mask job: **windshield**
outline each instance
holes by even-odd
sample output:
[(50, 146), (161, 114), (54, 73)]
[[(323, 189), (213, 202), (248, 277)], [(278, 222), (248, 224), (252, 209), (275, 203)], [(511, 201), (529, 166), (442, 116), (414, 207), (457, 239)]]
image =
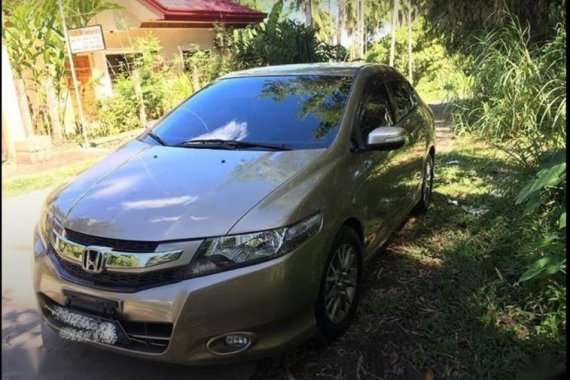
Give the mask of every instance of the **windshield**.
[[(166, 145), (179, 145), (192, 140), (227, 140), (280, 145), (289, 149), (302, 149), (325, 148), (331, 144), (337, 133), (352, 81), (350, 77), (308, 75), (306, 76), (283, 76), (230, 78), (221, 80), (207, 87), (188, 99), (163, 119), (152, 131), (154, 139), (146, 135), (145, 141), (157, 141), (156, 137)], [(239, 149), (249, 147), (242, 143)]]

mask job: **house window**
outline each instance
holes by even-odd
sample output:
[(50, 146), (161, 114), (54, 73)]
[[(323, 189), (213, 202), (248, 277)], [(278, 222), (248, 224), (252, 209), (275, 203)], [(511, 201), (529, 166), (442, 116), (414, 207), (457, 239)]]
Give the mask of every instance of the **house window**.
[[(181, 50), (183, 61), (184, 67), (184, 71), (188, 72), (192, 71), (192, 63), (199, 64), (199, 59), (208, 60), (211, 55), (211, 50), (193, 49), (188, 50)], [(192, 62), (192, 58), (195, 58), (194, 62)]]
[(134, 59), (140, 54), (110, 54), (106, 55), (107, 64), (107, 68), (112, 82), (115, 83), (119, 77), (124, 76), (130, 76), (134, 67)]

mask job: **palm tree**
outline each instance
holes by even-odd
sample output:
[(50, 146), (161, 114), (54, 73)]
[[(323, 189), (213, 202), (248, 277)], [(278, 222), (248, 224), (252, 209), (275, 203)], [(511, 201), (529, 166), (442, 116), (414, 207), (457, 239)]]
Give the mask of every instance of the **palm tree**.
[(412, 32), (412, 25), (415, 19), (420, 4), (419, 0), (407, 0), (404, 6), (404, 10), (406, 15), (406, 19), (408, 30), (408, 76), (409, 80), (413, 85), (413, 52), (412, 45), (413, 47)]
[(353, 45), (353, 52), (356, 56), (361, 57), (365, 54), (367, 47), (368, 36), (374, 36), (386, 19), (386, 14), (389, 7), (389, 0), (339, 0), (338, 5), (338, 20), (337, 39), (340, 43), (340, 36), (345, 28), (352, 37), (355, 42)]
[(313, 27), (313, 6), (318, 7), (318, 0), (293, 0), (291, 7), (299, 11), (302, 7), (305, 17), (305, 27)]
[(303, 2), (305, 17), (305, 26), (310, 27), (313, 25), (312, 6), (312, 0), (304, 0)]
[(338, 0), (338, 6), (337, 27), (337, 44), (341, 46), (342, 38), (342, 33), (345, 27), (345, 0)]
[(392, 66), (394, 65), (395, 51), (396, 36), (396, 32), (398, 21), (398, 12), (399, 0), (393, 0), (392, 26), (390, 52), (389, 65)]
[(111, 10), (118, 10), (123, 9), (123, 7), (111, 1), (101, 0), (65, 0), (66, 18), (68, 23), (68, 27), (72, 28), (77, 27), (87, 26), (93, 17), (104, 11)]
[[(316, 7), (313, 9), (312, 16), (313, 26), (315, 26), (317, 30), (316, 34), (319, 40), (323, 41), (327, 41), (332, 45), (335, 34), (333, 18), (332, 12), (324, 9), (320, 7)], [(330, 0), (329, 1), (330, 6)]]

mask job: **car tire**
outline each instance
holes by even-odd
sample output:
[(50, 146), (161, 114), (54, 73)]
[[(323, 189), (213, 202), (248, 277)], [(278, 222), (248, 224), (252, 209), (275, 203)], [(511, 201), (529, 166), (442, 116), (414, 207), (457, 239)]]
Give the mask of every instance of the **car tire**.
[(434, 169), (434, 160), (432, 154), (428, 154), (426, 161), (424, 165), (423, 173), (422, 177), (421, 196), (419, 201), (413, 210), (413, 214), (425, 214), (428, 210), (431, 200), (432, 191), (433, 187)]
[[(347, 226), (343, 226), (337, 234), (334, 240), (324, 266), (319, 293), (316, 304), (316, 316), (318, 335), (325, 343), (331, 343), (343, 334), (350, 324), (355, 314), (362, 285), (362, 242), (355, 230)], [(338, 277), (333, 280), (335, 273)]]

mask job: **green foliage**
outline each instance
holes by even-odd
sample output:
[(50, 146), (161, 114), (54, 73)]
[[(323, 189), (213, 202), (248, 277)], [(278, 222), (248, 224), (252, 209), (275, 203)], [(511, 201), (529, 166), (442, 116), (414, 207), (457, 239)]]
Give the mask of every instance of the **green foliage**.
[(566, 257), (562, 255), (556, 254), (550, 254), (539, 259), (532, 264), (520, 277), (519, 282), (527, 281), (540, 276), (551, 275), (561, 271), (565, 272), (566, 261)]
[(474, 43), (488, 34), (489, 30), (499, 30), (510, 22), (512, 15), (519, 19), (522, 25), (529, 28), (529, 44), (534, 47), (544, 45), (545, 41), (550, 41), (555, 34), (555, 25), (561, 20), (565, 20), (566, 8), (566, 0), (541, 1), (531, 0), (510, 0), (488, 1), (456, 0), (452, 1), (444, 0), (431, 0), (424, 3), (423, 10), (427, 20), (426, 29), (430, 35), (442, 38), (444, 45), (451, 51), (455, 52), (459, 51), (467, 55), (471, 54), (471, 48)]
[(537, 174), (519, 193), (515, 201), (516, 205), (526, 204), (524, 215), (528, 215), (534, 212), (542, 211), (542, 217), (557, 225), (556, 231), (546, 236), (536, 244), (531, 245), (531, 250), (535, 256), (540, 256), (520, 277), (519, 282), (554, 274), (560, 271), (564, 272), (566, 263), (563, 230), (566, 226), (566, 212), (564, 211), (566, 179), (566, 173), (565, 150), (553, 155), (540, 166)]
[[(2, 36), (3, 44), (6, 44), (11, 64), (18, 79), (25, 79), (27, 97), (33, 93), (37, 94), (40, 103), (37, 108), (30, 109), (32, 118), (35, 122), (36, 133), (46, 133), (51, 135), (52, 129), (50, 120), (47, 111), (45, 81), (51, 81), (53, 85), (59, 105), (56, 111), (62, 119), (64, 111), (64, 96), (67, 86), (65, 66), (67, 55), (63, 25), (58, 7), (57, 0), (45, 0), (40, 2), (32, 0), (7, 1), (2, 10), (3, 21)], [(105, 10), (122, 8), (114, 3), (102, 0), (64, 0), (64, 7), (68, 13), (66, 19), (69, 27), (85, 26), (95, 15)]]
[[(113, 86), (113, 96), (99, 101), (99, 129), (92, 129), (93, 136), (111, 135), (142, 127), (140, 113), (142, 104), (147, 120), (155, 120), (161, 117), (168, 111), (176, 106), (190, 95), (218, 77), (230, 71), (232, 67), (231, 57), (225, 54), (201, 49), (196, 46), (190, 56), (167, 62), (160, 54), (161, 46), (156, 36), (150, 34), (146, 37), (140, 38), (133, 42), (133, 46), (137, 54), (131, 56), (129, 67), (124, 67), (116, 82)], [(219, 35), (218, 41), (227, 37)], [(140, 97), (137, 93), (137, 87), (140, 88)], [(223, 33), (222, 29), (217, 29), (218, 33)]]
[[(134, 41), (133, 46), (138, 53), (131, 57), (131, 62), (128, 66), (123, 68), (123, 74), (119, 75), (113, 86), (113, 95), (109, 98), (100, 101), (99, 108), (99, 118), (100, 128), (92, 132), (98, 135), (108, 135), (122, 132), (143, 126), (140, 117), (140, 108), (144, 107), (146, 119), (151, 120), (157, 119), (173, 106), (172, 101), (180, 98), (176, 95), (176, 91), (181, 89), (182, 81), (175, 78), (170, 65), (166, 63), (160, 54), (161, 47), (158, 39), (150, 33), (147, 37), (140, 38)], [(137, 88), (140, 88), (140, 97), (137, 93)], [(177, 86), (171, 85), (178, 82)], [(142, 97), (142, 105), (139, 98)]]
[(143, 102), (147, 119), (157, 119), (163, 115), (168, 109), (167, 88), (168, 80), (171, 74), (170, 66), (159, 53), (162, 48), (160, 42), (156, 36), (150, 34), (146, 37), (137, 39), (133, 44), (134, 50), (138, 52), (133, 61), (133, 65), (130, 69), (132, 73), (131, 77), (133, 81), (139, 82), (142, 94)]
[(90, 20), (103, 11), (112, 10), (119, 10), (124, 8), (112, 1), (100, 0), (65, 0), (65, 11), (68, 27), (69, 28), (73, 28), (87, 26)]
[[(424, 32), (425, 22), (423, 18), (419, 17), (412, 23), (412, 71), (415, 87), (422, 97), (431, 97), (435, 94), (441, 100), (446, 97), (455, 97), (463, 93), (466, 81), (466, 77), (461, 68), (458, 55), (451, 56), (447, 53), (443, 45), (436, 39), (429, 36)], [(406, 24), (396, 30), (396, 49), (394, 67), (402, 74), (408, 74), (408, 28)], [(387, 35), (371, 47), (366, 56), (366, 61), (389, 64), (389, 56), (391, 35)]]
[(460, 130), (468, 130), (497, 142), (505, 143), (505, 147), (518, 161), (531, 167), (543, 153), (557, 149), (564, 145), (566, 134), (566, 70), (565, 66), (566, 34), (564, 24), (559, 24), (554, 38), (542, 47), (534, 49), (529, 45), (529, 34), (513, 16), (508, 25), (497, 31), (492, 31), (473, 47), (473, 71), (471, 76), (473, 98), (459, 105), (454, 113), (455, 125)]
[(89, 128), (90, 137), (94, 137), (112, 135), (138, 128), (143, 126), (139, 118), (139, 102), (136, 95), (133, 80), (127, 77), (123, 76), (118, 78), (113, 89), (113, 95), (109, 98), (104, 99), (99, 102), (99, 113), (98, 118), (99, 124), (99, 128)]
[(283, 8), (283, 0), (279, 0), (273, 7), (266, 22), (255, 26), (251, 25), (244, 29), (234, 31), (231, 49), (238, 68), (246, 68), (269, 65), (299, 63), (321, 62), (334, 58), (326, 54), (329, 50), (324, 42), (319, 42), (316, 36), (316, 30), (291, 20), (281, 20), (280, 18)]

